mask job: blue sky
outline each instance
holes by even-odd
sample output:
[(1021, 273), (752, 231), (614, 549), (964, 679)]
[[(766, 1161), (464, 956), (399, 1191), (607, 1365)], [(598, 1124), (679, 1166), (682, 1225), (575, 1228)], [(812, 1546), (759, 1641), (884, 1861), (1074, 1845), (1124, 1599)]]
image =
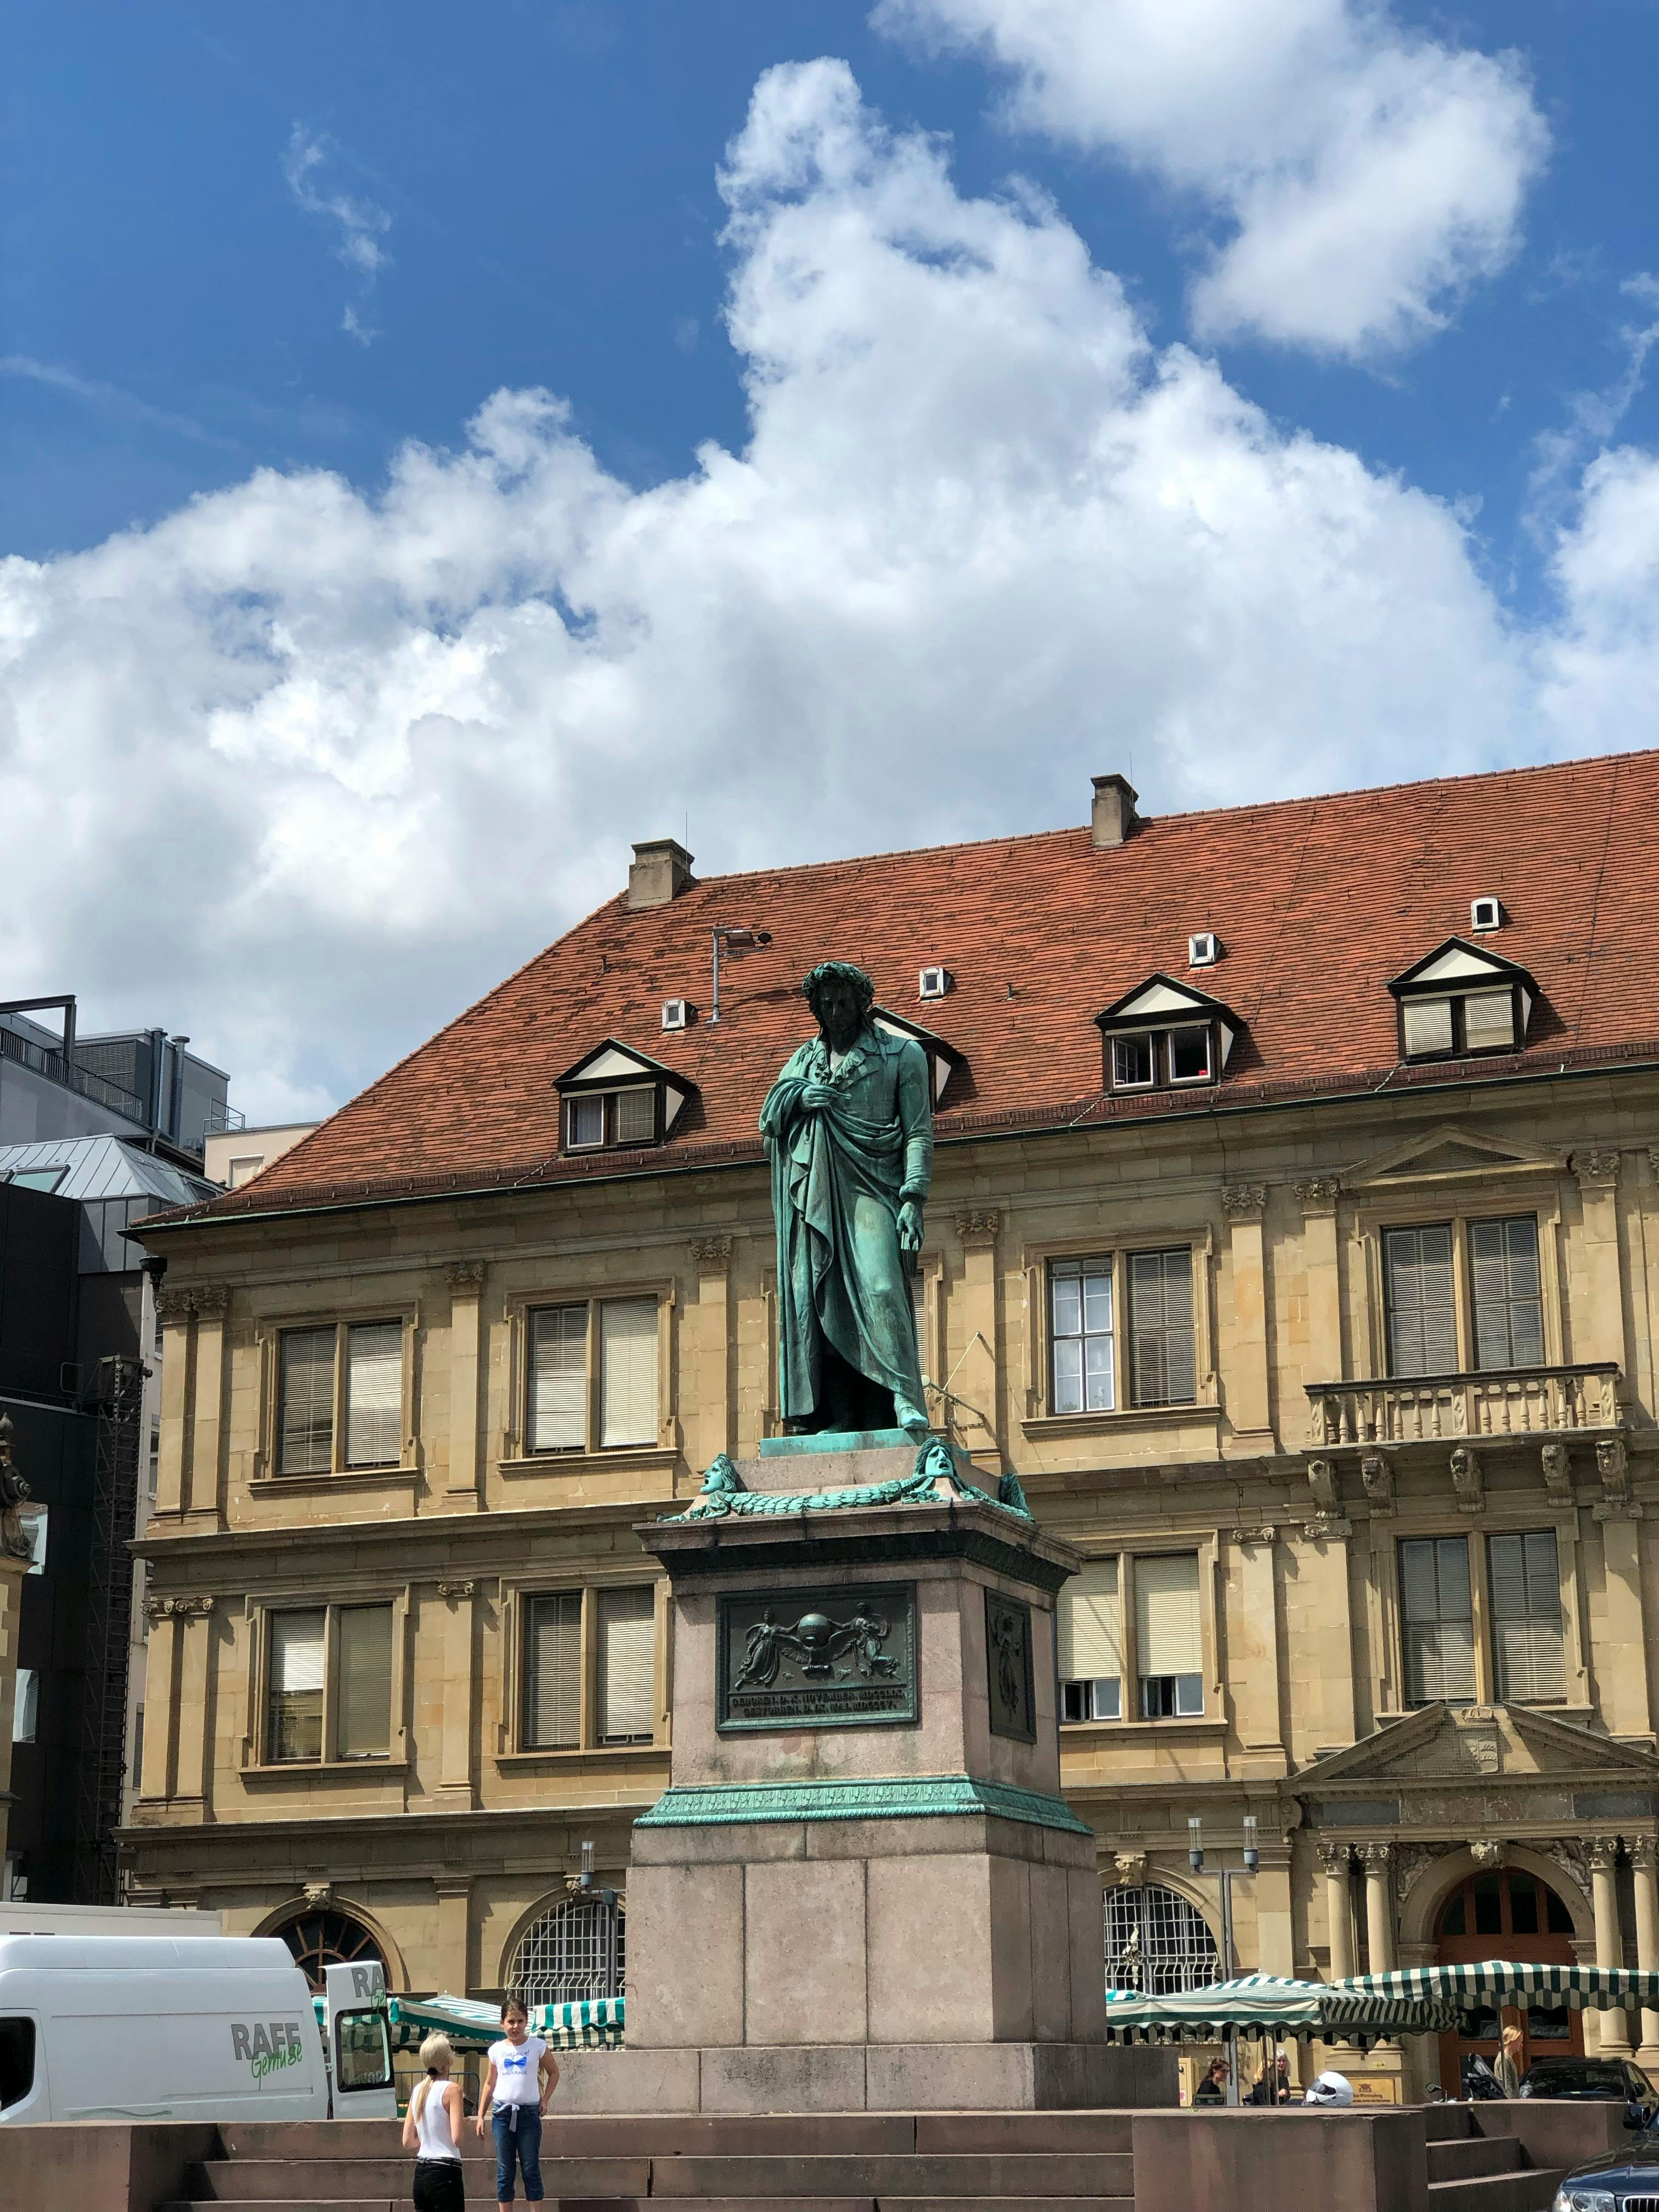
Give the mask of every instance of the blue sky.
[[(85, 841), (82, 885), (53, 884), (14, 951), (11, 989), (78, 988), (101, 1018), (182, 1022), (230, 1063), (254, 1111), (306, 1111), (341, 1097), (621, 880), (628, 840), (684, 823), (708, 869), (1082, 819), (1089, 771), (1128, 763), (1152, 806), (1191, 805), (1652, 741), (1659, 423), (1642, 368), (1659, 318), (1657, 10), (1649, 0), (1524, 0), (1449, 10), (1334, 0), (887, 0), (884, 8), (539, 0), (262, 9), (16, 0), (6, 109), (6, 289), (0, 337), (0, 628), (13, 667), (0, 788), (13, 820)], [(872, 763), (891, 804), (871, 819)]]

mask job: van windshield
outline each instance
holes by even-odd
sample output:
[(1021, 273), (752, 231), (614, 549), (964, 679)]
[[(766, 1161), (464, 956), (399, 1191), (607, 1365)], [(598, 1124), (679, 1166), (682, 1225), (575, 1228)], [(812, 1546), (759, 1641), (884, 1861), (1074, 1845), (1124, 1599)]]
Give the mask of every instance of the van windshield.
[(336, 2016), (336, 2087), (343, 2092), (385, 2087), (392, 2082), (393, 2071), (385, 2012), (376, 2009), (341, 2014)]
[(0, 2109), (9, 2107), (27, 2098), (33, 2086), (35, 2063), (35, 2024), (32, 2019), (14, 2016), (0, 2018)]

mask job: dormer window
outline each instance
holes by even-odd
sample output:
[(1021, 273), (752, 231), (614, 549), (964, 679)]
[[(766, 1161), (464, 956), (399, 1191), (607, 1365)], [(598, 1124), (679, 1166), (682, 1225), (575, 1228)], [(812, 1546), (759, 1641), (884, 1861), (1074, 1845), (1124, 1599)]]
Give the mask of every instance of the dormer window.
[(966, 1057), (940, 1036), (924, 1027), (877, 1006), (872, 1008), (871, 1018), (876, 1025), (891, 1036), (911, 1038), (921, 1047), (929, 1066), (931, 1103), (936, 1111), (940, 1106), (954, 1073), (966, 1068)]
[(1454, 937), (1389, 984), (1399, 1004), (1400, 1057), (1410, 1061), (1511, 1053), (1523, 1044), (1537, 988), (1528, 972), (1486, 948)]
[(1242, 1025), (1228, 1009), (1206, 994), (1160, 975), (1154, 976), (1096, 1018), (1104, 1041), (1106, 1086), (1114, 1092), (1193, 1088), (1218, 1082)]
[(568, 1154), (649, 1146), (665, 1142), (696, 1086), (677, 1071), (613, 1039), (607, 1040), (556, 1080), (561, 1099), (561, 1147)]

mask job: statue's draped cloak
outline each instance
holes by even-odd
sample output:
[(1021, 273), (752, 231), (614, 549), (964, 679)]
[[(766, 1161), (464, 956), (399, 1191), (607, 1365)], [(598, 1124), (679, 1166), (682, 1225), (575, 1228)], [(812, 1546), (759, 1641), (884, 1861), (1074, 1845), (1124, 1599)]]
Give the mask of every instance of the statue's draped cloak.
[[(808, 1420), (819, 1403), (825, 1340), (854, 1368), (917, 1410), (923, 1406), (909, 1270), (897, 1240), (897, 1207), (905, 1198), (925, 1200), (931, 1176), (933, 1139), (928, 1064), (920, 1045), (867, 1024), (834, 1073), (822, 1037), (802, 1046), (790, 1059), (765, 1099), (759, 1122), (771, 1160), (773, 1208), (777, 1234), (781, 1411), (786, 1421)], [(799, 1112), (801, 1090), (810, 1082), (830, 1085), (835, 1102), (821, 1112)]]

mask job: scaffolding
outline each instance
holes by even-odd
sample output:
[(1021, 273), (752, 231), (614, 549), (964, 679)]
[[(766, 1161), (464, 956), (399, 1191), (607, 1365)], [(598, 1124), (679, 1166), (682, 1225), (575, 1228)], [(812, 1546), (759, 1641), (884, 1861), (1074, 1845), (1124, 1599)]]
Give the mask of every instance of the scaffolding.
[(81, 1747), (78, 1766), (73, 1897), (79, 1902), (112, 1905), (119, 1900), (116, 1838), (123, 1802), (134, 1577), (131, 1546), (136, 1533), (144, 1381), (149, 1370), (136, 1358), (111, 1354), (96, 1363), (92, 1391), (82, 1401), (96, 1415)]

